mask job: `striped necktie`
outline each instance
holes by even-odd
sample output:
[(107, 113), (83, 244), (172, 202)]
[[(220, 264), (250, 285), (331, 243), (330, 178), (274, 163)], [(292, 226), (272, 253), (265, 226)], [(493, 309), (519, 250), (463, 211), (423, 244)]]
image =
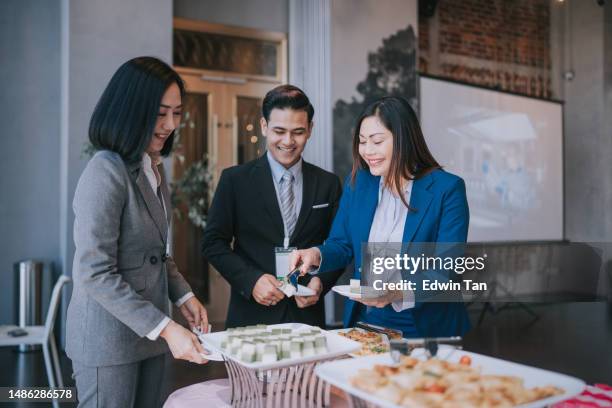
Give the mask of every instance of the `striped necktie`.
[(282, 216), (284, 223), (286, 236), (290, 238), (293, 233), (297, 220), (295, 208), (295, 199), (293, 189), (294, 175), (288, 170), (284, 172), (284, 173), (280, 181), (279, 189), (280, 193), (280, 204)]

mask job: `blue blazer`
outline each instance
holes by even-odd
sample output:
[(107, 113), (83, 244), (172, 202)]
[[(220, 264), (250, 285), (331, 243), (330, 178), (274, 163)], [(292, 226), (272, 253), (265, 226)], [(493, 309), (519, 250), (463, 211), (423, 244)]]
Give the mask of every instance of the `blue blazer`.
[[(464, 181), (459, 177), (442, 170), (435, 170), (414, 181), (409, 204), (416, 211), (409, 211), (404, 228), (403, 243), (420, 242), (461, 243), (466, 242), (469, 222), (469, 212)], [(362, 243), (367, 242), (378, 201), (380, 177), (374, 176), (367, 170), (358, 170), (354, 186), (347, 178), (338, 211), (336, 215), (328, 238), (323, 245), (319, 246), (322, 256), (321, 273), (346, 267), (351, 261), (355, 260), (354, 278), (360, 278), (360, 267), (362, 259), (361, 248)], [(419, 337), (462, 335), (470, 328), (469, 318), (462, 302), (445, 303), (421, 302), (417, 300), (415, 307), (398, 313), (410, 313)], [(345, 328), (354, 325), (357, 315), (356, 302), (346, 298), (343, 320)], [(390, 305), (381, 310), (383, 314), (396, 313)]]

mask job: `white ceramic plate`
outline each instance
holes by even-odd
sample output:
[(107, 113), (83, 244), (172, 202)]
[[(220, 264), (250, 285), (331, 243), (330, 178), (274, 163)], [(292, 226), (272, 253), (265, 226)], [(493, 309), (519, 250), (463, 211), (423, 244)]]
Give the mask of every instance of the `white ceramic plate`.
[(350, 289), (350, 285), (338, 285), (333, 287), (332, 286), (332, 290), (337, 293), (343, 296), (344, 296), (351, 298), (358, 299), (362, 298), (360, 293), (351, 292)]
[(364, 286), (361, 287), (361, 293), (350, 292), (350, 285), (337, 285), (331, 288), (333, 291), (341, 295), (354, 299), (361, 299), (364, 294), (370, 294), (369, 299), (374, 299), (382, 294), (370, 287)]
[[(327, 353), (322, 353), (311, 356), (292, 359), (284, 359), (279, 361), (267, 363), (261, 362), (245, 363), (236, 356), (228, 353), (221, 348), (221, 342), (227, 335), (227, 331), (203, 334), (200, 338), (206, 349), (220, 354), (236, 362), (249, 369), (265, 370), (278, 368), (341, 356), (351, 353), (359, 349), (362, 346), (356, 342), (343, 337), (337, 334), (322, 330), (320, 332), (326, 336), (328, 349)], [(285, 324), (268, 325), (268, 328), (290, 328), (294, 330), (306, 330), (314, 326), (311, 326), (299, 323), (283, 323)]]
[[(453, 362), (458, 362), (461, 356), (468, 355), (472, 360), (472, 366), (481, 367), (483, 374), (511, 375), (523, 378), (525, 387), (530, 387), (552, 385), (563, 389), (566, 393), (518, 406), (522, 408), (536, 408), (548, 406), (579, 394), (583, 391), (585, 384), (582, 380), (562, 374), (465, 351), (454, 349), (448, 346), (440, 346), (438, 357)], [(376, 364), (394, 364), (389, 354), (382, 354), (354, 359), (340, 360), (320, 364), (315, 368), (315, 372), (320, 378), (345, 391), (350, 394), (383, 408), (395, 408), (400, 407), (391, 402), (361, 390), (351, 385), (350, 379), (359, 369), (371, 368)], [(415, 349), (411, 355), (420, 359), (425, 354), (423, 349)]]

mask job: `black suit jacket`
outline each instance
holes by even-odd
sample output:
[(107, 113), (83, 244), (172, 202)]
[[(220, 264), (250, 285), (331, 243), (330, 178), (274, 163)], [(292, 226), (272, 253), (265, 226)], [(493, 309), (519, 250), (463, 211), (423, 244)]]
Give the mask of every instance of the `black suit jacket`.
[[(274, 306), (263, 306), (256, 302), (252, 296), (253, 286), (264, 273), (275, 275), (275, 261), (274, 248), (283, 246), (284, 232), (283, 223), (268, 159), (265, 155), (245, 164), (225, 169), (222, 173), (210, 208), (203, 236), (203, 255), (231, 285), (231, 294), (226, 327), (232, 327), (256, 324), (273, 324), (289, 322), (299, 322), (322, 327), (325, 323), (324, 314), (323, 295), (315, 305), (302, 309), (298, 308), (294, 298), (285, 298)], [(341, 183), (337, 176), (304, 161), (302, 166), (303, 176), (303, 188), (302, 203), (295, 229), (290, 239), (290, 246), (302, 249), (322, 244), (327, 237), (341, 196)], [(341, 270), (319, 276), (323, 284), (323, 293), (327, 293), (341, 274)], [(300, 283), (307, 284), (309, 276), (301, 278)], [(312, 207), (323, 204), (329, 204), (321, 209)]]

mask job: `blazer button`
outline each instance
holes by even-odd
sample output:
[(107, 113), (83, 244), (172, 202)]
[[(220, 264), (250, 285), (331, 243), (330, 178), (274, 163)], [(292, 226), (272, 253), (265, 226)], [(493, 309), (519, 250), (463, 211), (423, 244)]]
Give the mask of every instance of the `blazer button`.
[(158, 260), (156, 256), (151, 256), (150, 259), (150, 263), (154, 265), (155, 264), (156, 264)]
[(162, 254), (161, 259), (162, 262), (166, 262), (168, 258), (168, 254), (164, 254), (166, 253)]

